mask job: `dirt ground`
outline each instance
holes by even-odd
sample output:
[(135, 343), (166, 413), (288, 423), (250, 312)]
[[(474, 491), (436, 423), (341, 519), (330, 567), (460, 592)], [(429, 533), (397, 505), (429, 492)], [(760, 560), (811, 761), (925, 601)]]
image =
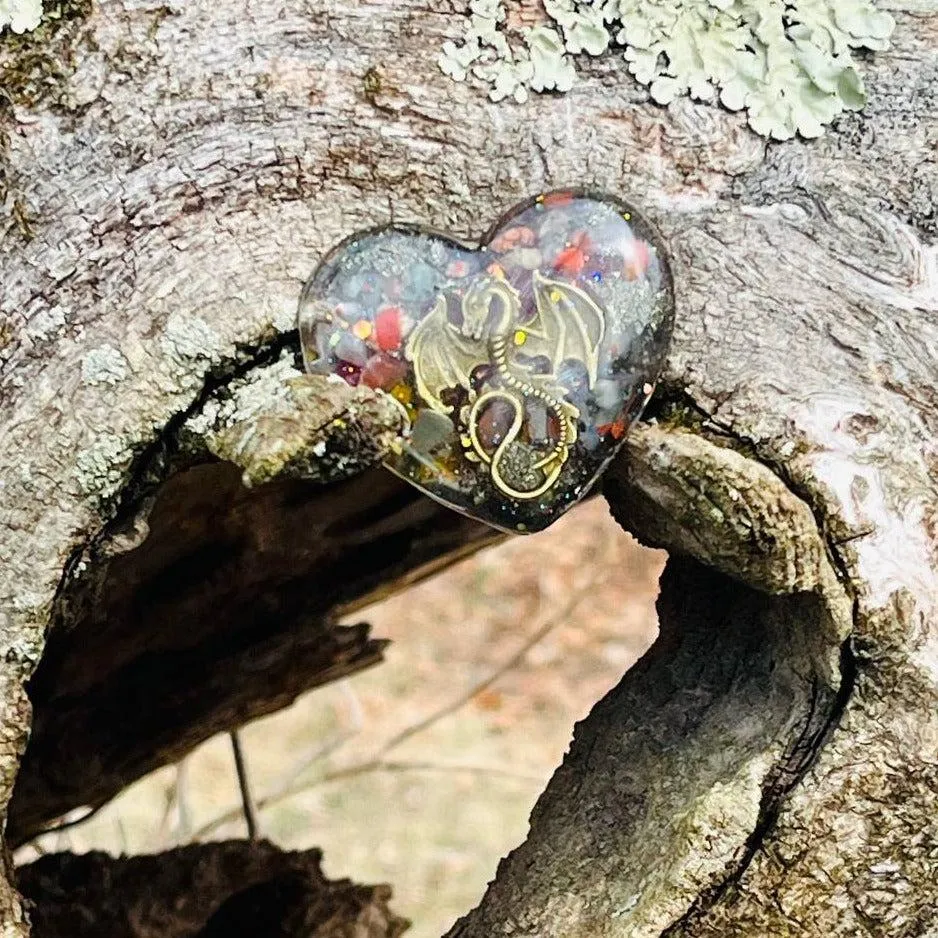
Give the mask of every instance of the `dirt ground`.
[[(568, 746), (573, 726), (654, 640), (654, 604), (664, 553), (640, 548), (612, 521), (601, 498), (592, 500), (540, 535), (513, 539), (465, 561), (438, 576), (353, 617), (372, 622), (375, 634), (393, 640), (383, 666), (306, 695), (289, 709), (244, 728), (242, 739), (263, 835), (288, 848), (321, 846), (328, 876), (394, 884), (394, 910), (414, 920), (411, 938), (436, 938), (479, 899), (500, 858), (525, 837), (529, 811)], [(168, 767), (138, 782), (85, 824), (41, 841), (41, 850), (104, 848), (113, 852), (151, 852), (195, 838), (243, 836), (244, 828), (229, 738), (209, 740), (178, 767)], [(27, 846), (17, 859), (28, 860), (36, 851)]]

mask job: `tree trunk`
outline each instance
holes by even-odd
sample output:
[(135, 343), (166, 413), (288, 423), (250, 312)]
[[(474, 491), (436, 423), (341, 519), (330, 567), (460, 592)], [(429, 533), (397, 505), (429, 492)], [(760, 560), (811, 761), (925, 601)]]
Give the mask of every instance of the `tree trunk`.
[[(541, 189), (583, 183), (633, 198), (655, 219), (672, 256), (678, 304), (675, 342), (651, 415), (607, 474), (603, 491), (622, 526), (671, 552), (660, 599), (661, 639), (576, 730), (571, 750), (533, 811), (529, 839), (503, 862), (482, 903), (450, 933), (461, 936), (934, 936), (938, 903), (938, 645), (937, 390), (938, 12), (928, 4), (895, 5), (894, 45), (863, 66), (871, 103), (815, 142), (764, 143), (737, 116), (682, 100), (661, 110), (628, 80), (616, 56), (593, 60), (572, 93), (499, 106), (438, 73), (436, 50), (460, 25), (448, 4), (250, 3), (58, 3), (56, 24), (31, 46), (0, 41), (7, 75), (29, 72), (5, 97), (0, 182), (8, 215), (2, 242), (0, 417), (0, 794), (9, 845), (27, 839), (68, 809), (98, 805), (145, 772), (183, 754), (207, 736), (283, 706), (304, 689), (378, 660), (381, 645), (335, 618), (492, 540), (494, 534), (430, 502), (375, 466), (395, 420), (379, 400), (295, 380), (293, 320), (300, 286), (321, 254), (352, 231), (391, 220), (420, 222), (471, 239), (513, 203)], [(28, 934), (8, 851), (3, 851), (0, 903), (3, 936)]]

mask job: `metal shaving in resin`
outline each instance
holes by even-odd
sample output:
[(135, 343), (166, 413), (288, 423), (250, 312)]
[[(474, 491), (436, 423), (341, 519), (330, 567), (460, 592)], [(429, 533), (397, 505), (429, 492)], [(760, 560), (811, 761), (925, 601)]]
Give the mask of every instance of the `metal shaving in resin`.
[(584, 496), (619, 446), (649, 397), (666, 353), (673, 319), (673, 295), (667, 263), (651, 229), (635, 210), (617, 199), (590, 193), (566, 191), (542, 195), (506, 215), (476, 251), (447, 237), (416, 228), (389, 227), (350, 238), (326, 257), (302, 292), (299, 321), (304, 356), (310, 372), (337, 375), (352, 385), (362, 383), (390, 395), (407, 418), (407, 428), (385, 465), (428, 494), (459, 511), (505, 530), (527, 532), (543, 529)]

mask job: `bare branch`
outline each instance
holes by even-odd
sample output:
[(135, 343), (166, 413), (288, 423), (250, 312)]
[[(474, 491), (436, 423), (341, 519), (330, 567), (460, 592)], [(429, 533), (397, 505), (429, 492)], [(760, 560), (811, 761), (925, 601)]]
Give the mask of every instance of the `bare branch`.
[(249, 840), (258, 840), (258, 823), (257, 810), (252, 793), (244, 753), (241, 742), (239, 731), (232, 731), (229, 735), (230, 737), (241, 797), (241, 805)]

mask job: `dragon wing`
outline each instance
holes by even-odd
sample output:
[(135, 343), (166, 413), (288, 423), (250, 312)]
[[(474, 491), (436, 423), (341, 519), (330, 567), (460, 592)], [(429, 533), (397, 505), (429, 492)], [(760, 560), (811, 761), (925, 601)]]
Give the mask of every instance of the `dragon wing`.
[(485, 343), (465, 338), (448, 320), (446, 296), (440, 295), (432, 310), (415, 326), (407, 340), (405, 348), (405, 357), (413, 363), (416, 386), (419, 394), (435, 412), (450, 414), (454, 410), (439, 398), (443, 390), (460, 386), (469, 389), (471, 372), (475, 366), (488, 360)]
[(525, 334), (523, 352), (525, 356), (546, 356), (555, 370), (564, 360), (573, 359), (582, 362), (586, 369), (591, 387), (596, 382), (600, 347), (605, 331), (605, 316), (603, 311), (585, 291), (569, 283), (548, 278), (535, 271), (532, 278), (537, 314), (533, 322), (523, 327)]

